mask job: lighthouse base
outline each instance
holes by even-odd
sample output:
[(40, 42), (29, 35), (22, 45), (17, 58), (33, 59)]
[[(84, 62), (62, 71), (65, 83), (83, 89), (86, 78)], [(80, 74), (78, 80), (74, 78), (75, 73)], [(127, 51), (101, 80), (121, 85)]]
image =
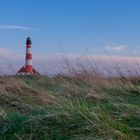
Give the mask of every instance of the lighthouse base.
[(33, 74), (37, 75), (36, 74), (38, 75), (39, 74), (33, 67), (32, 70), (30, 69), (27, 68), (29, 67), (23, 66), (17, 73), (17, 75), (35, 75)]

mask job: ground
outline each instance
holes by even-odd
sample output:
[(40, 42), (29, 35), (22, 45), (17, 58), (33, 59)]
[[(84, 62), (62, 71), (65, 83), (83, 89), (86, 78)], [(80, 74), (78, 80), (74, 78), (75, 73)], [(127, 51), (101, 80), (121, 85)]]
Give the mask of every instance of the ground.
[(88, 75), (80, 75), (68, 77), (60, 75), (52, 78), (45, 76), (26, 76), (18, 77), (20, 76), (10, 77), (0, 77), (0, 140), (140, 140), (140, 88), (139, 84), (140, 80), (139, 78), (104, 78)]

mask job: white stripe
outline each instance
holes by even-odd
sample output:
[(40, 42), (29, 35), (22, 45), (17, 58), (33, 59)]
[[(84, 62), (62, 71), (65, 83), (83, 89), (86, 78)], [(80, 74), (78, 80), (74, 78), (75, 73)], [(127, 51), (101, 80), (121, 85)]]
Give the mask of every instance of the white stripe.
[(17, 75), (31, 75), (31, 73), (27, 72), (19, 72), (21, 73), (17, 73)]
[(32, 65), (32, 60), (28, 59), (26, 61), (26, 65)]
[(31, 48), (27, 48), (26, 50), (26, 54), (31, 54), (32, 52)]

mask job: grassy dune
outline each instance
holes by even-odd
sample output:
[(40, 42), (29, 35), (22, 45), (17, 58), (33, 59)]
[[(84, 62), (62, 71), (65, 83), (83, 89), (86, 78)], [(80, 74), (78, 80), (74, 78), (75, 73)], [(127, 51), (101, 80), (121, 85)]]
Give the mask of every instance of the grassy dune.
[(111, 78), (107, 79), (93, 76), (86, 74), (71, 77), (59, 76), (51, 78), (44, 76), (39, 76), (33, 77), (29, 76), (19, 77), (0, 77), (0, 140), (139, 140), (140, 138), (140, 85), (139, 87), (140, 79), (138, 78)]

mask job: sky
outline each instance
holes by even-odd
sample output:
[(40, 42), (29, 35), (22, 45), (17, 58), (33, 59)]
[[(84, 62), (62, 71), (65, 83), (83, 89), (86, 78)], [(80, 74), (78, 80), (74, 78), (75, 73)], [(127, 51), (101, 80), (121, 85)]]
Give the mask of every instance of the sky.
[(94, 56), (100, 56), (111, 55), (116, 57), (140, 56), (140, 13), (140, 0), (0, 0), (0, 57), (6, 57), (7, 60), (16, 61), (17, 58), (22, 65), (25, 51), (25, 43), (26, 37), (30, 36), (32, 40), (33, 51), (35, 60), (39, 60), (48, 61), (55, 58), (61, 54), (59, 53), (65, 53), (72, 57), (73, 56), (88, 54)]

